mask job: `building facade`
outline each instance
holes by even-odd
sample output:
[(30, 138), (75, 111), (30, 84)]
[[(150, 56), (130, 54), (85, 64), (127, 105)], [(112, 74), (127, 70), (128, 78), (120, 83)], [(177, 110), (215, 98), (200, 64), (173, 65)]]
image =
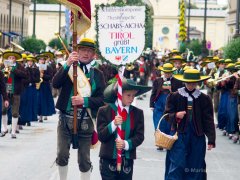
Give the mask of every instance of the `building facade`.
[[(143, 0), (152, 8), (154, 13), (152, 17), (153, 19), (153, 37), (152, 41), (153, 47), (150, 48), (163, 49), (169, 49), (178, 48), (179, 44), (178, 40), (179, 24), (178, 25), (179, 17), (179, 0)], [(207, 25), (206, 38), (207, 42), (211, 44), (211, 49), (214, 50), (218, 49), (224, 46), (227, 41), (226, 14), (226, 10), (223, 10), (223, 5), (218, 6), (217, 1), (215, 0), (210, 0), (208, 6), (209, 8), (207, 12)], [(42, 39), (47, 43), (54, 37), (54, 32), (58, 31), (59, 25), (59, 5), (45, 5), (37, 4), (36, 23), (36, 34), (37, 38)], [(202, 7), (204, 0), (195, 0), (193, 3), (200, 8), (196, 9), (191, 9), (190, 14), (190, 29), (194, 30), (190, 34), (190, 39), (199, 39), (200, 41), (203, 39), (204, 23), (204, 10)], [(95, 15), (95, 4), (102, 4), (113, 3), (115, 0), (97, 0), (92, 2), (92, 27), (82, 36), (88, 37), (95, 38), (96, 34), (95, 27), (96, 25), (94, 17)], [(29, 35), (32, 35), (33, 29), (33, 6), (30, 7), (29, 26)], [(61, 14), (61, 27), (64, 36), (65, 17), (64, 13), (65, 9), (62, 5)], [(187, 19), (188, 11), (186, 11), (186, 27), (188, 24)]]
[[(61, 5), (61, 8), (59, 4), (37, 4), (36, 7), (36, 15), (35, 34), (37, 39), (43, 40), (47, 45), (51, 39), (56, 38), (55, 34), (53, 33), (59, 32), (59, 27), (60, 29), (60, 33), (64, 35), (65, 25), (65, 7)], [(33, 3), (30, 7), (29, 23), (29, 27), (28, 31), (30, 36), (34, 35), (33, 34), (33, 10), (34, 8)]]
[(227, 33), (228, 37), (227, 35), (228, 41), (230, 41), (232, 39), (236, 32), (236, 18), (237, 12), (236, 14), (237, 10), (237, 1), (239, 0), (230, 0), (229, 3), (229, 8), (227, 20), (226, 19), (227, 25)]
[(0, 41), (0, 47), (4, 47), (12, 41), (16, 41), (18, 44), (22, 37), (23, 37), (27, 36), (28, 32), (28, 25), (29, 7), (31, 3), (31, 0), (0, 0), (0, 5), (1, 9), (0, 14), (0, 34), (1, 32)]

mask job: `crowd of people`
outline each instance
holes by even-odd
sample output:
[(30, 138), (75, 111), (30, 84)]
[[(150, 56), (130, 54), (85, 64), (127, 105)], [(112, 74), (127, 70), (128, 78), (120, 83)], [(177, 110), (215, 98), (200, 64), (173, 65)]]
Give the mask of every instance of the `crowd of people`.
[[(154, 132), (157, 129), (170, 136), (178, 132), (178, 139), (166, 155), (165, 179), (207, 179), (205, 157), (206, 149), (211, 150), (216, 146), (216, 135), (215, 128), (221, 129), (222, 133), (235, 143), (239, 142), (239, 122), (238, 109), (240, 86), (239, 72), (240, 68), (240, 60), (223, 59), (217, 55), (200, 58), (196, 57), (192, 54), (182, 54), (176, 49), (163, 53), (160, 57), (157, 52), (148, 50), (143, 53), (138, 60), (133, 63), (126, 64), (122, 86), (122, 105), (117, 102), (117, 88), (118, 70), (106, 62), (99, 61), (96, 55), (96, 45), (92, 39), (83, 38), (78, 45), (78, 50), (69, 54), (64, 50), (58, 50), (54, 52), (42, 52), (38, 54), (34, 54), (27, 52), (22, 53), (6, 50), (1, 54), (0, 89), (1, 98), (0, 99), (0, 120), (1, 137), (5, 137), (9, 131), (12, 139), (16, 139), (16, 135), (24, 125), (31, 126), (31, 122), (37, 121), (41, 123), (56, 112), (55, 107), (58, 111), (59, 115), (57, 138), (57, 155), (56, 160), (61, 180), (67, 180), (69, 152), (70, 146), (74, 140), (73, 135), (74, 131), (73, 124), (74, 111), (72, 106), (77, 106), (77, 142), (79, 168), (82, 180), (90, 179), (92, 168), (90, 157), (90, 148), (96, 144), (97, 133), (101, 143), (100, 152), (100, 171), (102, 179), (132, 179), (133, 167), (133, 161), (136, 157), (136, 148), (144, 141), (144, 111), (132, 105), (134, 98), (141, 100), (146, 97), (146, 92), (152, 89), (149, 103), (153, 113)], [(74, 95), (73, 80), (73, 62), (78, 64), (78, 82), (77, 89), (78, 95)], [(117, 173), (117, 160), (118, 150), (122, 153), (122, 169)], [(184, 172), (185, 167), (197, 170), (192, 172)], [(117, 137), (120, 125), (122, 133)], [(214, 112), (217, 120), (214, 125)], [(54, 97), (58, 97), (55, 105)], [(208, 140), (206, 147), (205, 135)], [(166, 117), (159, 121), (164, 114)], [(157, 149), (162, 150), (162, 146)]]

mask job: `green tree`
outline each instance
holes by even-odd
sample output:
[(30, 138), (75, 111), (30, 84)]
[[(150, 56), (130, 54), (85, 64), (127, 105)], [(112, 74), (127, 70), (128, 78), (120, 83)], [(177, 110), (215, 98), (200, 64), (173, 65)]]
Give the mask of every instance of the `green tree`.
[(27, 51), (34, 53), (39, 53), (40, 51), (44, 51), (46, 49), (46, 45), (43, 40), (38, 39), (30, 37), (27, 37), (26, 39), (22, 41), (21, 46)]
[(235, 38), (237, 39), (234, 39), (227, 44), (223, 49), (224, 53), (224, 58), (228, 58), (233, 60), (236, 61), (240, 56), (240, 38)]
[[(57, 49), (63, 49), (63, 47), (59, 39), (58, 38), (54, 38), (52, 39), (51, 39), (48, 45), (52, 48)], [(68, 46), (67, 40), (63, 39), (63, 41), (66, 46), (67, 48)]]
[(181, 42), (180, 45), (179, 49), (181, 53), (187, 52), (186, 51), (187, 47), (191, 52), (192, 50), (195, 56), (199, 56), (201, 53), (202, 44), (200, 43), (198, 39), (194, 39), (189, 42), (190, 43)]
[(194, 38), (193, 41), (192, 39), (188, 45), (187, 43), (187, 48), (191, 50), (191, 52), (192, 50), (195, 56), (199, 56), (201, 53), (202, 44), (200, 43), (198, 39), (195, 40)]

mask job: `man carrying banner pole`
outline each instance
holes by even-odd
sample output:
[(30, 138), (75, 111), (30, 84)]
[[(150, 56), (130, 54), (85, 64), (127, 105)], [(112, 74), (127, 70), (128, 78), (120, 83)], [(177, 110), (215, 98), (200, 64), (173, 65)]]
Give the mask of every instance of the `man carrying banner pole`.
[(71, 8), (73, 16), (73, 50), (66, 62), (59, 70), (53, 78), (53, 87), (58, 89), (61, 88), (61, 92), (57, 101), (56, 108), (60, 110), (59, 121), (57, 135), (57, 156), (56, 161), (59, 171), (60, 180), (67, 180), (68, 163), (70, 146), (72, 144), (73, 149), (78, 149), (78, 161), (81, 179), (82, 180), (90, 180), (90, 176), (92, 169), (92, 165), (90, 159), (90, 146), (96, 144), (95, 127), (95, 119), (98, 108), (103, 105), (103, 91), (105, 87), (105, 81), (102, 72), (96, 69), (91, 67), (91, 62), (95, 55), (95, 43), (92, 39), (84, 38), (77, 45), (77, 34), (81, 35), (86, 29), (90, 27), (91, 21), (90, 1), (76, 0), (61, 0), (60, 2)]

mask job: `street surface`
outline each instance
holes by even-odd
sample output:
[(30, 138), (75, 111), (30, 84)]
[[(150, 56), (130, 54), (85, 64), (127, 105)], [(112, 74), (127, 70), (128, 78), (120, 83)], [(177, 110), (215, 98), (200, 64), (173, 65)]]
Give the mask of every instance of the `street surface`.
[[(32, 127), (24, 127), (17, 136), (17, 139), (11, 139), (10, 134), (0, 139), (0, 180), (58, 180), (58, 174), (55, 162), (56, 154), (56, 128), (58, 120), (58, 115), (47, 118), (49, 119), (43, 123), (32, 123)], [(159, 152), (154, 145), (154, 132), (152, 120), (152, 112), (149, 108), (149, 99), (150, 95), (149, 92), (144, 100), (136, 100), (136, 106), (144, 109), (145, 119), (145, 142), (137, 149), (137, 159), (134, 165), (134, 171), (133, 180), (164, 180), (165, 157), (166, 151)], [(209, 180), (235, 180), (239, 179), (240, 169), (240, 144), (234, 144), (221, 134), (222, 133), (217, 129), (217, 139), (216, 148), (211, 151), (207, 151), (206, 157), (208, 177)], [(71, 150), (70, 155), (68, 179), (71, 180), (77, 180), (81, 178), (78, 170), (77, 157), (77, 151), (72, 149)], [(91, 151), (91, 159), (94, 166), (92, 176), (92, 180), (100, 180), (99, 167), (99, 156), (98, 158), (99, 147), (96, 149)]]

